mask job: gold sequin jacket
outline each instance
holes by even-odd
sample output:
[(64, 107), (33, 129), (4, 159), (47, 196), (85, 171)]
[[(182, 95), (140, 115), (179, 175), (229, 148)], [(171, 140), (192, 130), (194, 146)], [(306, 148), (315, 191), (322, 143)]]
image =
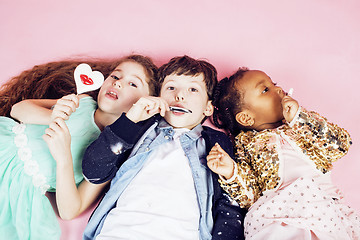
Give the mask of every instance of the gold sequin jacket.
[(279, 167), (281, 163), (281, 159), (279, 159), (280, 139), (282, 137), (292, 145), (294, 149), (302, 152), (307, 155), (310, 160), (314, 162), (317, 169), (323, 173), (328, 172), (332, 167), (332, 163), (346, 154), (351, 144), (351, 139), (347, 131), (327, 121), (327, 119), (314, 112), (309, 112), (303, 108), (299, 108), (297, 115), (290, 124), (285, 124), (277, 128), (264, 130), (259, 132), (253, 131), (241, 132), (235, 139), (236, 172), (232, 178), (227, 181), (223, 179), (219, 180), (222, 187), (227, 193), (243, 207), (248, 208), (266, 191), (276, 189), (280, 186), (281, 180), (279, 173)]

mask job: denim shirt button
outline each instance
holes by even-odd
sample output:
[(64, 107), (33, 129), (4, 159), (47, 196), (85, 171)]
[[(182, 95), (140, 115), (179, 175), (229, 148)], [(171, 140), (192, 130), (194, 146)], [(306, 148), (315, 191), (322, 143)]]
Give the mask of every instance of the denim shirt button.
[(166, 135), (163, 137), (167, 140), (170, 138), (168, 137), (170, 136)]
[(147, 152), (151, 149), (148, 147), (144, 150)]

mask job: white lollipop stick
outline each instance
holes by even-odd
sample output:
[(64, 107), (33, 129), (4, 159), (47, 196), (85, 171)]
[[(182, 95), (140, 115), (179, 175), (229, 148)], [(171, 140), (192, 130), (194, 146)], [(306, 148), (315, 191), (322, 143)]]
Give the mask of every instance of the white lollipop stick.
[(292, 96), (294, 89), (292, 88), (290, 88), (288, 92), (288, 96)]
[(187, 113), (192, 113), (192, 111), (188, 109), (183, 108), (174, 106), (170, 106), (169, 109), (170, 107), (170, 111), (173, 111)]

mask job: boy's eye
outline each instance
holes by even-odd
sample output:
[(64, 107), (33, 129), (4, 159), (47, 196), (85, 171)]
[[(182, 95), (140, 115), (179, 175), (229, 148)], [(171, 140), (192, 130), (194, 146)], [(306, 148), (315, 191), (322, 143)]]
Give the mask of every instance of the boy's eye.
[(269, 88), (268, 87), (264, 87), (266, 88), (261, 92), (264, 93), (265, 93), (269, 91)]
[(120, 80), (119, 79), (117, 76), (113, 75), (111, 75), (112, 78), (116, 80)]
[(171, 86), (170, 86), (166, 89), (170, 90), (174, 90), (175, 88)]
[(137, 88), (137, 85), (135, 83), (131, 82), (129, 82), (129, 85), (132, 87)]
[(190, 88), (190, 90), (189, 88), (190, 92), (197, 92), (199, 91), (195, 88)]
[(275, 86), (277, 86), (277, 83), (275, 82), (272, 84)]

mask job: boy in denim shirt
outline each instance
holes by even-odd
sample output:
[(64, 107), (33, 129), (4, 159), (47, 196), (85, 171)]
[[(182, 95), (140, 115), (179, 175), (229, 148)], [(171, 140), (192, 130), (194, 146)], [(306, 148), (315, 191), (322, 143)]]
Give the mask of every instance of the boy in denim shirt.
[(127, 113), (122, 115), (116, 122), (105, 128), (98, 139), (87, 149), (83, 161), (83, 172), (86, 179), (92, 183), (99, 184), (111, 180), (110, 188), (91, 217), (84, 233), (84, 239), (214, 239), (243, 239), (243, 221), (245, 210), (234, 204), (221, 189), (216, 175), (209, 170), (206, 163), (206, 156), (216, 141), (232, 156), (232, 145), (227, 136), (223, 133), (201, 125), (205, 118), (212, 115), (213, 107), (211, 100), (213, 90), (217, 82), (216, 69), (206, 61), (196, 60), (187, 56), (173, 58), (159, 69), (161, 88), (158, 97), (142, 97)]

